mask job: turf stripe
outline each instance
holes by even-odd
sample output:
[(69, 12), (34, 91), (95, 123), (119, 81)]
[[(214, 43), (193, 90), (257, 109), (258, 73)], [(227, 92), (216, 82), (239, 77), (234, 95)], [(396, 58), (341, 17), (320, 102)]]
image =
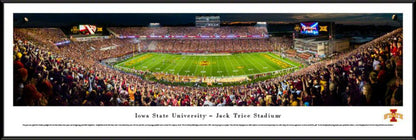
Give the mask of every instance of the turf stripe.
[[(205, 75), (208, 77), (214, 76), (218, 76), (245, 75), (249, 75), (259, 73), (263, 73), (277, 71), (284, 68), (278, 63), (294, 66), (298, 65), (298, 64), (285, 59), (280, 58), (272, 53), (250, 53), (236, 54), (225, 56), (202, 56), (180, 55), (174, 54), (152, 53), (145, 53), (143, 54), (137, 55), (122, 62), (115, 65), (118, 66), (128, 68), (135, 68), (139, 70), (146, 70), (142, 67), (147, 65), (147, 69), (155, 72), (159, 72), (161, 71), (171, 73), (170, 69), (174, 69), (173, 74), (188, 75), (186, 74), (192, 75), (192, 73), (196, 76), (201, 76)], [(200, 61), (205, 60), (209, 62), (209, 65), (205, 66), (200, 66)], [(139, 61), (138, 62), (129, 66), (124, 65), (135, 61)], [(140, 59), (149, 55), (153, 55), (145, 59), (141, 60)], [(261, 55), (268, 55), (269, 59)], [(186, 73), (187, 70), (191, 71), (190, 73)], [(263, 69), (263, 67), (268, 67), (268, 69)], [(233, 72), (233, 70), (238, 70), (238, 72)], [(201, 73), (201, 71), (206, 71), (206, 73)], [(222, 73), (218, 73), (218, 71), (222, 71)], [(244, 68), (237, 68), (241, 66)], [(254, 69), (250, 71), (248, 69)], [(270, 58), (275, 60), (270, 60)], [(165, 64), (162, 62), (165, 61)]]

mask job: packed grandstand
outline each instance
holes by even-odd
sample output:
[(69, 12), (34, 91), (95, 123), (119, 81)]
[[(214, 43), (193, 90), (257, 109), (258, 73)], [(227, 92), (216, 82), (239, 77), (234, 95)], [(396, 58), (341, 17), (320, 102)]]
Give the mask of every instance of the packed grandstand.
[[(58, 28), (15, 28), (13, 35), (14, 43), (13, 47), (14, 75), (14, 105), (25, 106), (367, 106), (378, 106), (403, 105), (403, 66), (402, 41), (403, 37), (402, 28), (397, 29), (358, 47), (353, 50), (338, 55), (329, 59), (322, 60), (316, 63), (303, 65), (304, 67), (262, 80), (227, 86), (190, 86), (178, 85), (152, 80), (145, 78), (152, 71), (140, 71), (128, 72), (117, 69), (102, 61), (114, 58), (122, 58), (131, 55), (152, 52), (175, 54), (180, 53), (207, 54), (267, 52), (277, 53), (302, 63), (303, 59), (312, 57), (308, 54), (298, 53), (292, 49), (293, 43), (292, 38), (278, 37), (269, 37), (265, 27), (254, 27), (235, 26), (215, 28), (180, 27), (162, 27), (158, 28), (142, 27), (109, 27), (108, 30), (113, 33), (110, 37), (83, 41), (72, 41)], [(140, 37), (155, 38), (138, 41)], [(172, 76), (159, 74), (158, 76)], [(64, 45), (60, 44), (70, 41)]]

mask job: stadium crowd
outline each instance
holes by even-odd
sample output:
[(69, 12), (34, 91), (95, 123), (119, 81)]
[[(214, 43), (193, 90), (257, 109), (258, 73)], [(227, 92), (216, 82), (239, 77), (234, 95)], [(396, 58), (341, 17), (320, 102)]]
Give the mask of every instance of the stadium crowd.
[[(67, 105), (76, 106), (182, 106), (349, 106), (358, 106), (403, 105), (403, 62), (402, 29), (400, 28), (361, 46), (353, 51), (340, 55), (335, 59), (323, 61), (287, 75), (255, 83), (237, 86), (219, 87), (196, 87), (174, 86), (144, 80), (137, 76), (116, 70), (103, 65), (97, 61), (104, 54), (97, 51), (87, 53), (88, 44), (79, 43), (79, 48), (74, 46), (57, 48), (56, 46), (46, 45), (39, 36), (31, 36), (24, 32), (14, 32), (13, 67), (14, 105), (27, 106), (63, 106)], [(188, 45), (196, 45), (191, 40)], [(207, 44), (212, 43), (206, 40)], [(143, 74), (148, 72), (139, 72)]]
[(261, 52), (270, 51), (274, 50), (274, 45), (273, 47), (272, 42), (266, 39), (251, 39), (229, 40), (180, 40), (172, 39), (170, 40), (163, 40), (157, 41), (157, 47), (156, 52), (182, 53), (207, 53), (205, 52), (214, 53), (225, 53), (246, 52)]
[(53, 44), (64, 41), (68, 40), (68, 39), (62, 30), (57, 28), (18, 28), (20, 29), (15, 29), (14, 32), (20, 32), (25, 33), (34, 37), (35, 40), (47, 43), (53, 43)]
[(64, 49), (61, 50), (65, 53), (63, 54), (73, 55), (75, 51), (82, 54), (83, 53), (84, 54), (79, 56), (81, 57), (85, 57), (84, 59), (102, 60), (107, 58), (118, 57), (131, 53), (135, 51), (136, 53), (139, 49), (143, 50), (144, 49), (144, 45), (142, 45), (146, 42), (134, 43), (134, 40), (124, 39), (117, 39), (111, 38), (113, 39), (106, 39), (90, 41), (80, 42), (74, 42), (70, 44)]
[(244, 26), (223, 26), (225, 27), (211, 28), (188, 27), (109, 27), (108, 29), (113, 32), (119, 35), (128, 36), (136, 35), (145, 36), (152, 36), (150, 35), (159, 36), (171, 35), (176, 36), (186, 36), (184, 35), (193, 36), (210, 36), (217, 35), (221, 36), (234, 35), (256, 35), (267, 34), (267, 29), (266, 27)]

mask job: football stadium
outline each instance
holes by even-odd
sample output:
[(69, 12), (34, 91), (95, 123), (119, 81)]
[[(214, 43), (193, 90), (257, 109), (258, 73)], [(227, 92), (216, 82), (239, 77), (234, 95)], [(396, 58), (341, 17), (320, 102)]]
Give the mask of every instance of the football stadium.
[(287, 59), (282, 58), (272, 53), (253, 53), (231, 54), (225, 54), (193, 55), (168, 54), (160, 53), (143, 53), (145, 54), (138, 55), (117, 64), (114, 66), (123, 69), (130, 69), (144, 71), (150, 70), (149, 71), (161, 73), (168, 73), (182, 75), (188, 75), (215, 77), (221, 76), (222, 77), (227, 76), (249, 75), (272, 72), (282, 71), (297, 68), (298, 64)]
[(335, 22), (319, 21), (315, 19), (305, 19), (304, 22), (295, 21), (280, 25), (280, 21), (253, 21), (247, 22), (227, 20), (218, 15), (195, 15), (191, 24), (181, 25), (169, 25), (165, 23), (151, 22), (135, 26), (119, 26), (107, 24), (86, 24), (82, 23), (59, 27), (47, 27), (31, 26), (30, 19), (26, 17), (21, 22), (18, 15), (16, 19), (15, 27), (13, 31), (13, 60), (14, 106), (21, 106), (392, 106), (401, 106), (403, 98), (403, 31), (401, 24), (382, 31), (371, 33), (372, 39), (361, 41), (352, 35), (358, 31), (350, 31)]

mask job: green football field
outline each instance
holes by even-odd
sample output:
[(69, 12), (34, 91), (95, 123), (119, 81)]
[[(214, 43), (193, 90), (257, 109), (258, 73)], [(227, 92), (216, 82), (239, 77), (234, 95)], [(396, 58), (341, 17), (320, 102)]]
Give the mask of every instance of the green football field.
[(265, 53), (247, 53), (227, 55), (215, 55), (211, 56), (191, 55), (169, 54), (159, 53), (146, 53), (134, 56), (124, 61), (117, 63), (114, 67), (119, 67), (138, 70), (148, 70), (152, 72), (161, 72), (173, 74), (201, 76), (213, 76), (217, 77), (222, 76), (229, 76), (246, 75), (270, 72), (286, 69), (299, 66), (300, 65), (287, 59), (282, 58), (272, 53), (267, 52)]

